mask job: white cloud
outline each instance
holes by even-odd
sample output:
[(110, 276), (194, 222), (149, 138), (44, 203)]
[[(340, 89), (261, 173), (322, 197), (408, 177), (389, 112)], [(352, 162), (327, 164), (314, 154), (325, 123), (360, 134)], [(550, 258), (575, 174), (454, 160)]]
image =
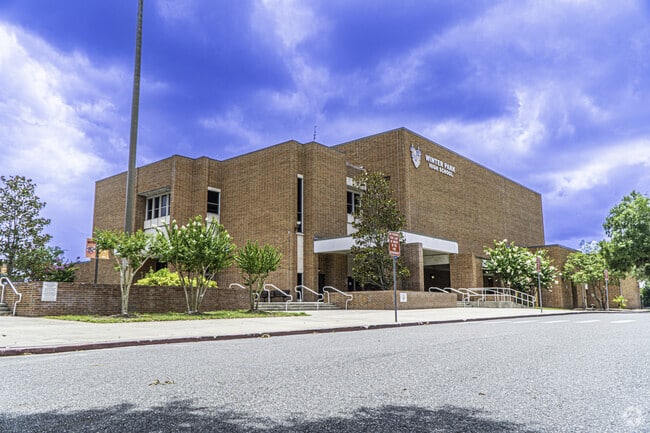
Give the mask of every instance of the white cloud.
[(157, 13), (165, 20), (172, 23), (186, 23), (195, 21), (197, 14), (197, 9), (199, 5), (196, 0), (159, 0), (154, 3), (154, 7)]
[(296, 116), (302, 119), (310, 117), (317, 122), (324, 104), (331, 96), (337, 94), (337, 85), (333, 81), (328, 68), (323, 65), (315, 64), (307, 54), (301, 51), (301, 44), (316, 36), (325, 38), (328, 27), (327, 19), (316, 15), (308, 3), (294, 0), (258, 0), (252, 19), (252, 27), (264, 41), (271, 35), (279, 43), (269, 46), (278, 51), (277, 55), (284, 60), (291, 74), (293, 85), (289, 90), (283, 92), (271, 91), (260, 91), (256, 99), (263, 104), (269, 104), (279, 112)]
[(279, 40), (283, 49), (289, 52), (294, 52), (299, 44), (311, 37), (324, 31), (326, 26), (326, 21), (321, 17), (317, 17), (315, 12), (310, 8), (308, 2), (293, 0), (260, 0), (256, 3), (256, 7), (253, 17), (253, 24), (255, 29), (262, 34), (274, 34)]
[[(45, 212), (52, 220), (51, 231), (59, 232), (56, 226), (69, 226), (77, 228), (80, 240), (88, 236), (92, 222), (92, 201), (94, 190), (93, 181), (116, 170), (107, 159), (116, 144), (122, 145), (123, 141), (115, 134), (115, 126), (125, 122), (116, 105), (115, 96), (119, 95), (124, 75), (117, 69), (101, 69), (94, 66), (80, 53), (67, 54), (59, 52), (37, 37), (19, 28), (0, 22), (0, 81), (4, 84), (0, 89), (0, 153), (2, 157), (2, 175), (22, 175), (34, 180), (40, 198), (47, 202)], [(82, 242), (78, 239), (55, 239), (54, 244), (67, 248)]]
[(485, 157), (506, 151), (509, 159), (513, 162), (522, 157), (527, 156), (531, 149), (544, 140), (547, 135), (547, 131), (543, 116), (548, 108), (547, 99), (543, 93), (532, 92), (528, 89), (516, 90), (517, 109), (502, 116), (476, 121), (462, 121), (454, 119), (441, 122), (435, 122), (422, 128), (422, 133), (426, 136), (432, 137), (441, 143), (447, 143), (459, 151), (465, 151)]
[[(207, 129), (223, 134), (234, 136), (245, 142), (244, 149), (240, 146), (237, 147), (238, 152), (256, 149), (270, 145), (265, 141), (267, 137), (263, 136), (249, 126), (251, 121), (245, 119), (242, 110), (236, 106), (223, 115), (217, 115), (210, 117), (200, 118), (198, 124)], [(235, 155), (222, 155), (222, 157), (230, 157)]]
[(636, 140), (617, 143), (613, 143), (586, 151), (572, 159), (569, 169), (552, 171), (547, 174), (541, 175), (541, 179), (551, 185), (547, 194), (550, 200), (559, 200), (563, 198), (571, 200), (576, 195), (607, 184), (611, 181), (612, 176), (620, 174), (633, 167), (638, 166), (650, 168), (650, 139), (643, 138)]

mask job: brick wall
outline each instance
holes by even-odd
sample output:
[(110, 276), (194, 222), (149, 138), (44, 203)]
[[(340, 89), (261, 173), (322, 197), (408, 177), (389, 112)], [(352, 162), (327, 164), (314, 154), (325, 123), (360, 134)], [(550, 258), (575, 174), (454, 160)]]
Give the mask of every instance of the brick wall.
[[(450, 257), (451, 285), (455, 287), (474, 287), (483, 285), (479, 258), (485, 245), (491, 245), (494, 239), (508, 238), (521, 245), (543, 244), (544, 238), (540, 195), (406, 129), (402, 128), (332, 147), (312, 143), (302, 144), (290, 141), (223, 161), (203, 157), (197, 159), (175, 156), (138, 168), (138, 194), (169, 187), (171, 194), (171, 217), (183, 225), (191, 217), (206, 212), (207, 187), (221, 189), (221, 222), (233, 237), (236, 244), (242, 247), (248, 239), (277, 246), (284, 255), (279, 269), (270, 275), (268, 281), (287, 291), (296, 285), (298, 235), (296, 231), (296, 180), (299, 173), (304, 179), (304, 284), (314, 289), (319, 285), (319, 275), (325, 274), (325, 283), (341, 289), (346, 289), (347, 258), (313, 254), (313, 238), (346, 236), (346, 176), (350, 168), (349, 163), (389, 174), (399, 205), (407, 220), (406, 230), (459, 242), (460, 255)], [(124, 202), (126, 175), (123, 173), (97, 182), (93, 227), (119, 229), (123, 226)], [(411, 290), (426, 290), (423, 280), (421, 248), (405, 246), (405, 259), (410, 262), (411, 276), (400, 288)], [(452, 178), (429, 168), (424, 155), (430, 155), (455, 166), (457, 170)], [(112, 264), (102, 260), (99, 273), (99, 283), (117, 283), (117, 273), (111, 272)], [(220, 287), (242, 281), (235, 266), (218, 275)], [(136, 206), (135, 227), (143, 227), (146, 198), (139, 195)], [(411, 143), (422, 150), (422, 161), (419, 168), (414, 167), (410, 155)], [(92, 281), (93, 272), (87, 265), (79, 274), (79, 281)]]
[(424, 270), (423, 266), (424, 262), (422, 244), (420, 243), (414, 243), (410, 244), (404, 244), (401, 248), (401, 257), (403, 261), (408, 267), (410, 275), (405, 281), (398, 281), (398, 288), (403, 290), (418, 291), (423, 291), (428, 289), (424, 287)]
[[(575, 308), (583, 308), (585, 303), (584, 285), (576, 285), (571, 283), (570, 280), (564, 278), (561, 274), (569, 254), (576, 252), (576, 250), (557, 245), (551, 245), (540, 247), (531, 247), (530, 250), (534, 253), (540, 250), (546, 250), (549, 258), (560, 274), (556, 279), (557, 282), (551, 287), (551, 290), (544, 290), (542, 294), (543, 305), (549, 307), (570, 309)], [(633, 278), (624, 279), (620, 284), (613, 283), (609, 285), (609, 290), (610, 308), (616, 308), (613, 299), (621, 294), (628, 300), (627, 305), (628, 309), (641, 308), (640, 292), (637, 280)], [(586, 302), (588, 306), (593, 304), (598, 308), (598, 303), (592, 295), (594, 289), (590, 289), (586, 294)], [(604, 288), (604, 280), (602, 283)]]
[[(541, 195), (486, 168), (458, 154), (404, 128), (393, 130), (333, 147), (345, 153), (351, 163), (362, 165), (369, 170), (383, 172), (391, 177), (391, 185), (395, 191), (399, 206), (408, 221), (405, 230), (459, 242), (459, 253), (471, 253), (482, 256), (484, 246), (490, 246), (494, 240), (507, 239), (521, 245), (544, 245), (544, 236)], [(425, 154), (454, 166), (456, 170), (452, 178), (428, 167)], [(421, 163), (417, 169), (411, 161), (410, 148), (412, 144), (421, 150)]]
[[(569, 309), (582, 307), (583, 302), (576, 289), (575, 285), (561, 275), (556, 278), (557, 283), (553, 284), (550, 290), (543, 290), (542, 295), (542, 301), (544, 306)], [(547, 255), (551, 262), (552, 266), (554, 266), (560, 274), (569, 254), (575, 252), (575, 250), (556, 245), (552, 245), (539, 248), (529, 248), (534, 253), (540, 250), (547, 250)]]
[(482, 260), (472, 254), (465, 253), (465, 254), (450, 255), (450, 260), (451, 286), (456, 288), (460, 287), (464, 288), (479, 287), (483, 286)]
[[(76, 283), (58, 283), (57, 300), (53, 302), (47, 302), (41, 301), (42, 289), (42, 282), (33, 283), (17, 283), (16, 287), (23, 297), (21, 302), (17, 305), (16, 312), (18, 316), (36, 317), (50, 315), (77, 314), (89, 314), (108, 315), (119, 314), (121, 310), (121, 297), (119, 285), (99, 285)], [(183, 289), (179, 287), (166, 287), (132, 286), (129, 298), (129, 311), (142, 313), (181, 312), (187, 311)], [(238, 309), (249, 309), (248, 290), (222, 288), (208, 289), (202, 303), (202, 311), (208, 311)], [(6, 295), (8, 304), (12, 306), (16, 296), (11, 293)]]
[[(440, 308), (452, 308), (457, 306), (457, 299), (456, 294), (419, 292), (411, 291), (398, 291), (398, 310)], [(357, 292), (352, 292), (353, 300), (348, 303), (348, 309), (367, 310), (390, 310), (394, 309), (394, 294), (392, 290), (385, 291)], [(346, 297), (337, 293), (331, 293), (330, 297), (331, 301), (340, 307), (345, 309)], [(406, 293), (407, 297), (407, 302), (400, 302), (400, 293)]]

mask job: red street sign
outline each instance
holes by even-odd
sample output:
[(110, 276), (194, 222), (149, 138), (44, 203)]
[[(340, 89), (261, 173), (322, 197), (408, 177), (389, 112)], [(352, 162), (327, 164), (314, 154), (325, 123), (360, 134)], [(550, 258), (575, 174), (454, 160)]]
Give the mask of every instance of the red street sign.
[(608, 281), (609, 279), (608, 271), (606, 268), (604, 271), (604, 275), (605, 281)]
[(388, 232), (388, 239), (389, 255), (392, 257), (400, 257), (400, 232)]
[(538, 256), (536, 258), (536, 271), (537, 273), (541, 273), (541, 258), (542, 257)]

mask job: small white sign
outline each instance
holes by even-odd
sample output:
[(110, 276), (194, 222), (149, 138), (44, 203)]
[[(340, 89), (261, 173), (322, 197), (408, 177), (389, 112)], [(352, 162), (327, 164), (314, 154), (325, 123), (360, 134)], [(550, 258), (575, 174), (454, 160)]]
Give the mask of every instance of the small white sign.
[(400, 302), (402, 303), (406, 303), (407, 301), (407, 293), (401, 292), (400, 293)]
[(43, 282), (42, 287), (42, 292), (41, 301), (46, 302), (55, 302), (57, 299), (58, 282)]

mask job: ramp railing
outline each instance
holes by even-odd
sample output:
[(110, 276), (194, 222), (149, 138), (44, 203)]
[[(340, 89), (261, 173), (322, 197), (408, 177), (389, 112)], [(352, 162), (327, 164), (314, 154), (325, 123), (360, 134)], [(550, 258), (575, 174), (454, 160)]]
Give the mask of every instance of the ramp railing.
[(280, 293), (286, 298), (288, 298), (289, 299), (285, 301), (285, 311), (288, 311), (288, 304), (293, 301), (293, 296), (290, 294), (280, 289), (276, 286), (270, 283), (265, 283), (262, 291), (265, 292), (264, 291), (268, 293), (268, 301), (270, 304), (271, 300), (271, 293), (272, 291), (276, 291)]
[(330, 303), (330, 293), (331, 291), (336, 292), (346, 297), (345, 309), (347, 310), (348, 308), (348, 304), (352, 299), (353, 301), (353, 295), (344, 292), (332, 286), (324, 286), (323, 288), (323, 292), (327, 294), (327, 302)]
[(0, 280), (1, 291), (0, 294), (0, 304), (4, 302), (5, 290), (6, 286), (9, 286), (18, 298), (18, 300), (15, 300), (13, 304), (12, 315), (15, 316), (16, 314), (16, 310), (17, 304), (21, 302), (22, 298), (22, 294), (19, 292), (17, 290), (8, 277), (1, 277)]
[(323, 299), (324, 295), (315, 291), (304, 285), (298, 285), (294, 287), (294, 291), (296, 292), (297, 302), (298, 302), (302, 303), (304, 299), (304, 291), (310, 292), (311, 293), (316, 296), (317, 310), (318, 308), (318, 304), (323, 302)]

